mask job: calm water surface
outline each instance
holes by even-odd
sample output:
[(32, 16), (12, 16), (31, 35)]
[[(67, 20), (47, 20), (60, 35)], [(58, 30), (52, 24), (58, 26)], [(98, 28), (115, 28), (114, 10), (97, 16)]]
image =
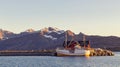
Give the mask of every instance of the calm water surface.
[(115, 56), (105, 56), (89, 57), (63, 57), (47, 56), (0, 56), (0, 67), (120, 67), (120, 52), (115, 52)]

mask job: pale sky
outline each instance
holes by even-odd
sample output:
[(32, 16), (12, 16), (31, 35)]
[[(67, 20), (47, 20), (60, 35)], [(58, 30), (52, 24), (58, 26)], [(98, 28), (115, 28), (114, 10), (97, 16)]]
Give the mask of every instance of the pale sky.
[(108, 36), (112, 35), (116, 36), (120, 36), (120, 30), (119, 32), (120, 26), (120, 0), (0, 0), (0, 28), (14, 32), (18, 33), (27, 29), (32, 28), (36, 30), (39, 30), (45, 27), (56, 27), (60, 29), (67, 30), (67, 29), (71, 30), (76, 33), (82, 32), (89, 35), (97, 35)]

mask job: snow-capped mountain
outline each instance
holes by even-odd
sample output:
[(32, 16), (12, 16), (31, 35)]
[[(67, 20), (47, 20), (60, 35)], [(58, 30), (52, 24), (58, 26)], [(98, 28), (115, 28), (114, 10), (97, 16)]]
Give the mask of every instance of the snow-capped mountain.
[(57, 28), (49, 27), (47, 28), (45, 28), (41, 29), (41, 33), (44, 33), (42, 34), (47, 33), (47, 34), (54, 33), (61, 34), (65, 32), (64, 30), (61, 30)]
[(57, 28), (49, 27), (47, 28), (40, 29), (42, 30), (40, 32), (44, 37), (49, 38), (53, 40), (56, 40), (62, 36), (59, 36), (65, 33), (65, 31), (63, 30), (61, 30)]
[(67, 32), (68, 37), (69, 36), (73, 36), (74, 34), (72, 31), (68, 30), (67, 31), (61, 30), (57, 28), (53, 27), (55, 28), (51, 27), (45, 28), (47, 27), (44, 28), (40, 30), (36, 31), (32, 29), (28, 29), (25, 31), (18, 34), (15, 34), (15, 33), (4, 30), (1, 29), (0, 32), (0, 39), (3, 40), (11, 38), (19, 37), (24, 36), (29, 34), (33, 34), (38, 33), (46, 38), (54, 40), (56, 40), (60, 38), (64, 38)]
[(27, 29), (26, 31), (22, 32), (19, 34), (17, 35), (20, 36), (30, 34), (35, 32), (35, 30), (31, 29)]
[(11, 38), (15, 36), (15, 33), (8, 31), (0, 29), (0, 40), (3, 40)]
[[(48, 49), (54, 49), (58, 47), (63, 47), (63, 42), (65, 41), (66, 37), (67, 34), (67, 40), (69, 41), (73, 40), (71, 39), (74, 38), (74, 40), (82, 40), (83, 35), (85, 35), (84, 33), (76, 34), (70, 30), (66, 30), (66, 31), (58, 29), (59, 28), (47, 27), (49, 28), (44, 28), (40, 30), (36, 31), (32, 29), (29, 29), (25, 31), (20, 33), (21, 34), (15, 34), (11, 32), (0, 29), (0, 50), (33, 50)], [(116, 47), (120, 47), (119, 45), (120, 43), (120, 37), (110, 36), (106, 37), (102, 36), (93, 36), (95, 35), (90, 36), (86, 35), (86, 40), (90, 40), (91, 46), (94, 47), (107, 47), (111, 48), (112, 46), (112, 48)]]
[(29, 29), (24, 32), (26, 32), (31, 33), (36, 31), (33, 29)]
[(69, 39), (69, 36), (72, 36), (73, 32), (69, 30), (66, 31), (58, 29), (59, 28), (47, 27), (49, 28), (44, 28), (40, 30), (36, 31), (35, 31), (32, 29), (28, 29), (28, 30), (16, 35), (14, 38), (4, 40), (0, 42), (0, 46), (1, 46), (0, 50), (10, 49), (19, 50), (25, 50), (23, 49), (27, 50), (36, 49), (36, 50), (41, 49), (47, 49), (56, 48), (58, 46), (63, 46), (60, 44), (63, 44), (64, 39), (65, 41), (65, 36), (67, 33)]

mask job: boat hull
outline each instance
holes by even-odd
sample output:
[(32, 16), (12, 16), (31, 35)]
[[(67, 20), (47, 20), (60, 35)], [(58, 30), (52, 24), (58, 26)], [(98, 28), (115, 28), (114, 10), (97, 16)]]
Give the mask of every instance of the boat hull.
[(57, 53), (57, 56), (86, 56), (83, 54), (77, 55), (73, 54), (75, 55), (67, 54)]
[(73, 51), (64, 49), (62, 50), (58, 49), (56, 50), (57, 56), (89, 56), (90, 55), (90, 51), (88, 50), (78, 49), (80, 50), (76, 49)]

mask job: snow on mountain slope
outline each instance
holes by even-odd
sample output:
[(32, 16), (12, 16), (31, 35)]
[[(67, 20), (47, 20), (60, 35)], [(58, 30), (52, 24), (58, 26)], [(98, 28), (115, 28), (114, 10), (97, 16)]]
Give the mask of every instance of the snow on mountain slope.
[(14, 37), (15, 34), (12, 32), (5, 30), (0, 29), (0, 40), (3, 40), (8, 39)]
[(53, 40), (54, 40), (58, 39), (50, 35), (44, 35), (44, 37), (49, 38)]
[(43, 36), (47, 38), (49, 38), (53, 40), (54, 40), (58, 39), (59, 35), (63, 34), (64, 33), (66, 32), (63, 30), (57, 29), (59, 28), (47, 27), (49, 28), (45, 28), (41, 29), (40, 34), (41, 32)]

